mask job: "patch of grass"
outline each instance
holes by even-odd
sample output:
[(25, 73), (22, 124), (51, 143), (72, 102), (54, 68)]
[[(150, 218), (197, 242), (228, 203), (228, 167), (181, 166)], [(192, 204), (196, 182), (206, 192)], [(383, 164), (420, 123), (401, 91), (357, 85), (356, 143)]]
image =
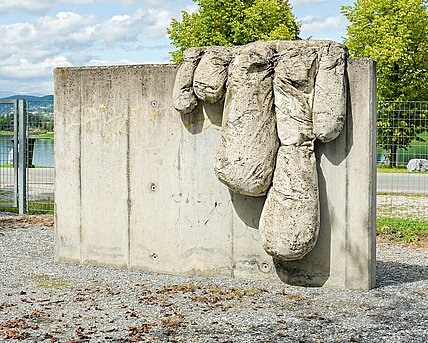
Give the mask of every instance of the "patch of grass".
[(401, 241), (399, 242), (409, 243), (416, 242), (428, 235), (428, 221), (420, 221), (400, 218), (382, 217), (378, 217), (376, 222), (377, 232), (378, 236), (384, 236), (395, 241)]
[(54, 204), (53, 199), (52, 201), (40, 202), (29, 202), (28, 207), (27, 205), (28, 210), (28, 214), (41, 214), (39, 213), (53, 214), (54, 212)]
[(54, 132), (45, 132), (47, 133), (31, 134), (30, 133), (30, 138), (43, 139), (54, 139)]
[(47, 169), (52, 169), (55, 167), (49, 166), (39, 166), (35, 165), (34, 168), (37, 168), (42, 169), (40, 168)]
[(417, 197), (415, 198), (422, 197), (426, 197), (426, 195), (425, 194), (417, 193), (404, 193), (386, 192), (377, 192), (377, 195), (380, 196), (391, 196), (408, 197)]
[[(1, 164), (0, 167), (1, 168), (13, 168), (13, 165), (9, 163), (3, 163), (5, 164)], [(49, 168), (51, 169), (55, 167), (53, 167), (39, 166), (35, 165), (34, 168)]]
[(68, 285), (68, 282), (64, 280), (55, 278), (49, 275), (43, 274), (34, 274), (31, 278), (37, 282), (37, 287), (50, 288), (59, 288), (64, 287)]
[[(53, 200), (52, 202), (40, 203), (42, 202), (33, 203), (35, 202), (30, 202), (27, 207), (27, 213), (30, 214), (53, 214), (54, 212), (54, 205)], [(0, 212), (18, 213), (19, 212), (19, 208), (10, 206), (0, 206)], [(6, 201), (2, 201), (3, 204)], [(13, 203), (13, 200), (9, 202)]]
[(383, 166), (377, 166), (377, 172), (380, 173), (409, 173), (406, 167), (404, 166), (395, 167)]
[(405, 166), (392, 167), (386, 166), (377, 166), (377, 173), (397, 173), (416, 174), (428, 174), (425, 172), (409, 172)]
[[(18, 208), (14, 207), (4, 206), (0, 206), (0, 212), (13, 213), (17, 213), (19, 212)], [(3, 200), (2, 202), (4, 202)]]

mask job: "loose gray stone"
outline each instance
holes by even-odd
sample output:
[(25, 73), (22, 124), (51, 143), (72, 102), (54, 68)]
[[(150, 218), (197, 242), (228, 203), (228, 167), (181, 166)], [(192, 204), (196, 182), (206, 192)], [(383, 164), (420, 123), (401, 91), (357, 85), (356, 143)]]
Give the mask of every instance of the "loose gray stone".
[[(352, 341), (371, 342), (428, 342), (428, 252), (420, 249), (379, 242), (377, 252), (377, 287), (367, 292), (362, 292), (291, 286), (278, 282), (234, 279), (230, 278), (207, 278), (169, 275), (132, 270), (60, 263), (53, 262), (55, 230), (22, 225), (7, 229), (5, 214), (1, 212), (0, 239), (0, 317), (0, 341), (11, 342), (85, 341), (90, 343), (138, 341), (169, 342), (173, 341), (206, 342), (232, 341), (237, 343), (258, 342), (348, 342)], [(5, 338), (11, 326), (15, 337), (22, 336), (21, 340)]]

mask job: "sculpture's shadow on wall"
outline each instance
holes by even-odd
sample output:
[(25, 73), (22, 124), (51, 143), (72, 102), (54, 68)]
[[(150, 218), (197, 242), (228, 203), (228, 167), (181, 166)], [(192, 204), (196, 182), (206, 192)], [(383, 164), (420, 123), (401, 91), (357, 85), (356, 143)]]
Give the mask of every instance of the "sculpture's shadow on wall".
[(198, 134), (202, 132), (207, 126), (212, 126), (221, 127), (223, 114), (224, 101), (219, 102), (214, 104), (204, 103), (206, 102), (199, 101), (197, 106), (191, 113), (187, 114), (181, 114), (181, 120), (184, 126), (190, 134)]
[(247, 196), (232, 192), (233, 191), (229, 190), (230, 195), (232, 204), (234, 208), (236, 214), (244, 224), (250, 228), (259, 230), (259, 223), (261, 214), (266, 198), (265, 196), (259, 197), (255, 197)]

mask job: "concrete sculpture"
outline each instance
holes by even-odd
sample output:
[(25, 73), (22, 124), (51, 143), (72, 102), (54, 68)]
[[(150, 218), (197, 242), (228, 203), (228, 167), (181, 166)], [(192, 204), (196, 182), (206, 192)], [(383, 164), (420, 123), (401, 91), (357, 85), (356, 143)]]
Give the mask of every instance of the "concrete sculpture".
[(221, 140), (213, 166), (218, 179), (236, 193), (253, 196), (268, 195), (260, 219), (260, 232), (263, 246), (267, 253), (278, 259), (286, 261), (300, 259), (312, 250), (317, 240), (320, 222), (319, 213), (318, 182), (314, 143), (316, 139), (325, 142), (333, 141), (343, 129), (346, 111), (346, 74), (347, 48), (339, 43), (328, 41), (271, 41), (253, 43), (238, 47), (219, 47), (193, 48), (186, 51), (184, 62), (177, 75), (173, 94), (175, 109), (184, 114), (192, 113), (200, 100), (212, 103), (224, 100), (224, 105)]

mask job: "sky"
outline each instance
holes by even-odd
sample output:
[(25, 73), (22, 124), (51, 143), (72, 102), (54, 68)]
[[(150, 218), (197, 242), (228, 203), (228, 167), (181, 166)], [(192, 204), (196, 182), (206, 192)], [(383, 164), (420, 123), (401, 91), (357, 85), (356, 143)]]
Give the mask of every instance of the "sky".
[[(168, 63), (170, 59), (169, 52), (174, 50), (166, 33), (166, 29), (170, 24), (172, 18), (180, 19), (182, 9), (191, 12), (198, 8), (193, 0), (48, 0), (0, 0), (0, 97), (9, 93), (43, 95), (53, 93), (53, 67), (125, 64), (158, 63)], [(293, 13), (302, 24), (300, 38), (329, 39), (341, 42), (346, 34), (347, 21), (340, 13), (340, 6), (353, 4), (354, 0), (290, 0)]]

